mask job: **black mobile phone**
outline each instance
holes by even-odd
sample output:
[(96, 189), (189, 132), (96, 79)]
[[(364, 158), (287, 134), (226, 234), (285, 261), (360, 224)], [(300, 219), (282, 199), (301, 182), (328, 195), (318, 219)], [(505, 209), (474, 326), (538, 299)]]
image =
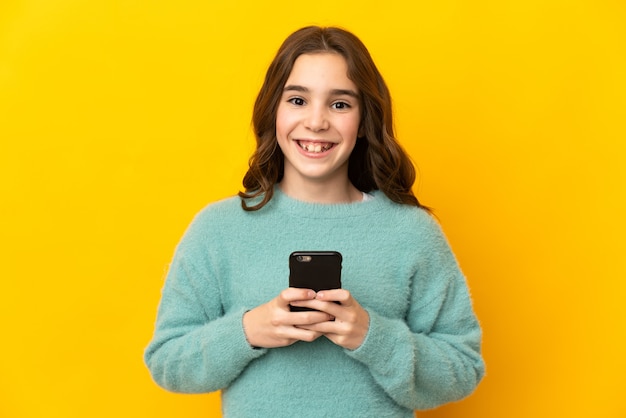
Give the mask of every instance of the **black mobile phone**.
[[(341, 279), (342, 255), (336, 251), (297, 251), (290, 254), (289, 261), (289, 287), (304, 288), (311, 289), (317, 292), (323, 290), (334, 289), (341, 288)], [(308, 308), (291, 306), (291, 311), (307, 311), (312, 309)]]

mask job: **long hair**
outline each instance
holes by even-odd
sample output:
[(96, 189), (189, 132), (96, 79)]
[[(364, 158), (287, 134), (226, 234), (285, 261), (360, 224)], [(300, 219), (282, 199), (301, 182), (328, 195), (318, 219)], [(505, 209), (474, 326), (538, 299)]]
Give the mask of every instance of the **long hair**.
[[(397, 141), (394, 134), (391, 98), (388, 88), (364, 44), (353, 34), (340, 28), (309, 26), (298, 30), (289, 36), (280, 47), (266, 74), (264, 82), (256, 99), (253, 112), (253, 124), (257, 147), (249, 162), (249, 168), (243, 179), (244, 192), (239, 192), (244, 210), (252, 211), (262, 208), (273, 196), (274, 185), (282, 179), (284, 168), (284, 156), (276, 140), (276, 123), (277, 111), (284, 86), (299, 55), (327, 52), (340, 54), (347, 62), (347, 76), (358, 87), (361, 110), (360, 137), (349, 158), (348, 175), (350, 181), (359, 190), (365, 192), (380, 190), (393, 202), (423, 207), (411, 190), (415, 179), (415, 170), (408, 156)], [(261, 197), (255, 205), (248, 206), (246, 199)]]

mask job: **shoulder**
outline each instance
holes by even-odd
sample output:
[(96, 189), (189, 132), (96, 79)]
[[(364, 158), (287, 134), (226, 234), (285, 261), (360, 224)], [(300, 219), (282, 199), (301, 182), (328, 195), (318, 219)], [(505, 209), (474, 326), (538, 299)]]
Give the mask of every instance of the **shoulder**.
[(232, 196), (221, 200), (210, 203), (197, 212), (188, 226), (179, 245), (194, 247), (200, 245), (206, 245), (206, 241), (213, 240), (222, 233), (230, 225), (237, 225), (239, 221), (238, 218), (242, 216), (244, 211), (241, 207), (240, 200), (237, 196)]
[(405, 227), (436, 231), (441, 229), (435, 217), (424, 208), (406, 204), (401, 204), (394, 202), (389, 199), (381, 192), (376, 194), (376, 198), (383, 200), (383, 209), (387, 217)]
[(438, 220), (434, 215), (425, 209), (420, 207), (392, 202), (383, 195), (380, 197), (386, 200), (384, 207), (385, 218), (390, 228), (393, 228), (398, 236), (409, 245), (427, 252), (435, 251), (449, 247), (448, 241)]
[(235, 196), (231, 196), (220, 200), (209, 203), (198, 212), (194, 218), (193, 223), (210, 223), (216, 220), (222, 220), (237, 216), (237, 215), (245, 211), (241, 208), (241, 201), (239, 197)]

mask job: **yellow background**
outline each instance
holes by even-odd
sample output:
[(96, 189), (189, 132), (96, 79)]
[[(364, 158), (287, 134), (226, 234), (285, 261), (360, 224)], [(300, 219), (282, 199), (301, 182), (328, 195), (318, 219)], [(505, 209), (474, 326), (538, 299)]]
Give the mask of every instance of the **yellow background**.
[(484, 351), (489, 373), (475, 394), (465, 401), (419, 415), (423, 417), (624, 417), (626, 271), (625, 267), (626, 205), (626, 4), (618, 0), (410, 1), (326, 1), (308, 2), (105, 0), (1, 0), (0, 5), (0, 223), (1, 238), (0, 343), (0, 417), (219, 417), (219, 395), (174, 395), (161, 390), (151, 380), (141, 358), (150, 337), (165, 271), (175, 246), (192, 216), (208, 202), (236, 193), (254, 143), (250, 130), (251, 107), (267, 66), (279, 44), (292, 30), (309, 23), (342, 25), (364, 40), (393, 91), (398, 134), (422, 173), (416, 189), (422, 201), (435, 209), (467, 276), (484, 330)]

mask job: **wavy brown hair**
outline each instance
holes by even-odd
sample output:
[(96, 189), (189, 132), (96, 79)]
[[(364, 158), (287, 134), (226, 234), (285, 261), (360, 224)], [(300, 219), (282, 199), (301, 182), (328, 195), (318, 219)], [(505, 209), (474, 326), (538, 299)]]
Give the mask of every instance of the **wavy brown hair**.
[[(361, 112), (360, 138), (350, 156), (348, 166), (348, 177), (356, 188), (364, 192), (380, 190), (392, 201), (424, 208), (413, 193), (412, 188), (415, 178), (415, 170), (408, 156), (394, 136), (391, 98), (388, 88), (364, 44), (353, 34), (340, 28), (309, 26), (298, 30), (289, 36), (281, 46), (269, 67), (263, 84), (255, 102), (253, 113), (253, 124), (257, 147), (249, 162), (249, 168), (243, 179), (244, 192), (239, 192), (244, 210), (252, 211), (260, 209), (272, 198), (275, 184), (282, 179), (284, 167), (284, 156), (276, 140), (276, 121), (278, 105), (283, 93), (283, 88), (299, 55), (328, 52), (341, 54), (347, 63), (347, 76), (358, 88)], [(257, 197), (261, 200), (250, 206), (246, 200)]]

